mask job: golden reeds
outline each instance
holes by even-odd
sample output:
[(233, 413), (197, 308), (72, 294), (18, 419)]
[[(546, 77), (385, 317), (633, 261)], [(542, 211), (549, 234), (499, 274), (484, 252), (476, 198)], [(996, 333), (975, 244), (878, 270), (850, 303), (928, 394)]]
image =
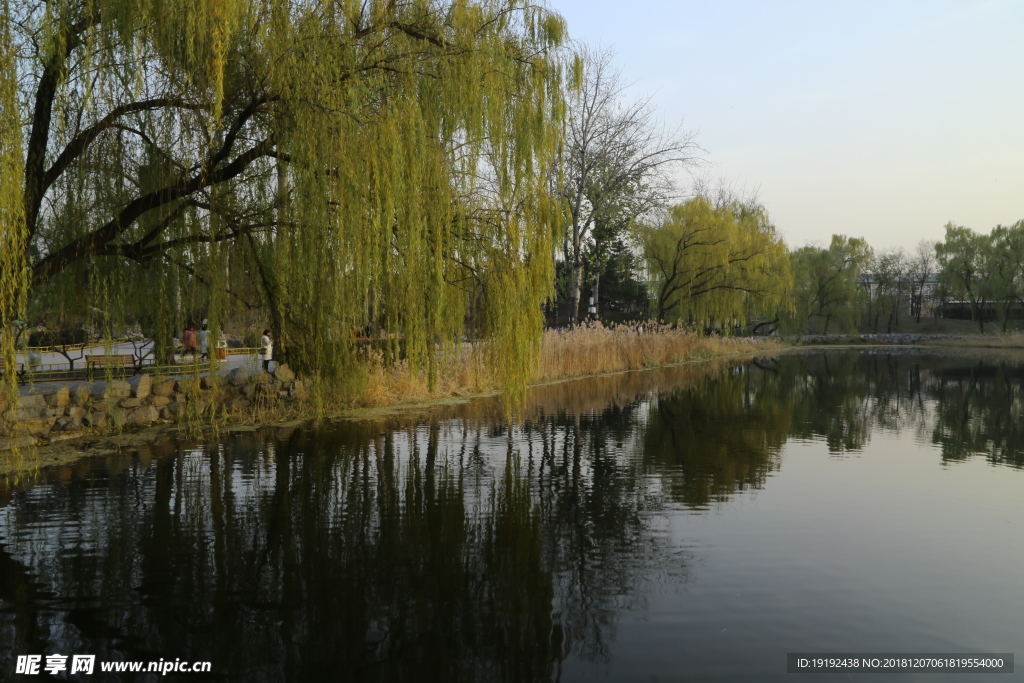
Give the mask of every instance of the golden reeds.
[[(772, 339), (705, 337), (683, 329), (652, 324), (617, 325), (613, 327), (592, 324), (565, 330), (548, 330), (544, 336), (538, 365), (530, 384), (540, 384), (571, 378), (666, 366), (778, 347), (780, 342)], [(478, 345), (465, 345), (441, 353), (437, 383), (433, 391), (429, 387), (426, 375), (411, 368), (405, 361), (386, 367), (381, 356), (372, 354), (368, 358), (366, 388), (351, 402), (354, 407), (370, 407), (427, 401), (442, 398), (487, 394), (497, 391), (500, 384), (486, 363), (486, 350)]]

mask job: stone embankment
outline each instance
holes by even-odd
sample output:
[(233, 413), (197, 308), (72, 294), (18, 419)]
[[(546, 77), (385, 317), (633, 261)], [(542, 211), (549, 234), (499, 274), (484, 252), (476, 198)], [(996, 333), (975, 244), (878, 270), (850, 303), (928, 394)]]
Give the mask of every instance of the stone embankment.
[(0, 450), (49, 443), (90, 433), (122, 428), (127, 425), (147, 426), (154, 423), (207, 418), (226, 413), (237, 413), (251, 406), (269, 405), (279, 401), (300, 400), (306, 398), (306, 387), (286, 365), (281, 365), (271, 374), (262, 373), (253, 375), (245, 368), (236, 368), (224, 376), (210, 375), (200, 378), (175, 378), (140, 375), (129, 379), (78, 385), (72, 388), (67, 385), (53, 386), (21, 396), (17, 404), (9, 406), (0, 397)]

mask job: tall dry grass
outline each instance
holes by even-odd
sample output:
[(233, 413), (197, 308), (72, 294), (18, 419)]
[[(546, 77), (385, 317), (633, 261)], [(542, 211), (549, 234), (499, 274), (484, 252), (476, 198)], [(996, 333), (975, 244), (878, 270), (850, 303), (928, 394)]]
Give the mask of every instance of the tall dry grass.
[[(548, 330), (543, 337), (538, 366), (530, 384), (540, 384), (577, 377), (668, 366), (778, 347), (780, 343), (774, 339), (705, 337), (679, 328), (649, 324), (618, 325), (613, 327), (592, 324), (567, 330)], [(498, 390), (500, 382), (489, 369), (485, 346), (467, 344), (441, 353), (438, 359), (438, 376), (435, 388), (431, 392), (425, 373), (410, 367), (405, 361), (387, 367), (380, 356), (371, 355), (367, 361), (365, 389), (351, 400), (354, 407), (372, 407), (492, 393)]]

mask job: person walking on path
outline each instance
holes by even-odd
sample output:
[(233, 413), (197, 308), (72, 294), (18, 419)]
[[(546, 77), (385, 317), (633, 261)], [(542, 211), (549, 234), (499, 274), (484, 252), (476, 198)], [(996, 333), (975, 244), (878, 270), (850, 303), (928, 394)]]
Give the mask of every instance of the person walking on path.
[(272, 359), (273, 346), (273, 342), (270, 336), (271, 333), (269, 329), (264, 329), (260, 342), (259, 353), (259, 357), (262, 361), (263, 371), (269, 373), (269, 364)]
[(200, 360), (203, 361), (209, 361), (209, 351), (208, 342), (209, 332), (207, 322), (204, 318), (202, 325), (202, 329), (199, 334), (200, 353), (201, 351)]
[(190, 327), (183, 333), (183, 347), (182, 360), (187, 355), (191, 354), (194, 362), (196, 355), (196, 336), (194, 328)]

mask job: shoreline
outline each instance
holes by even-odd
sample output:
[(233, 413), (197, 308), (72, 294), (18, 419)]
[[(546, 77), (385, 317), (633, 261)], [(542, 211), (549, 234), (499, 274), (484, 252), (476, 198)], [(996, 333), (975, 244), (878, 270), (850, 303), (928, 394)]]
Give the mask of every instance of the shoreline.
[[(253, 422), (246, 420), (216, 424), (187, 425), (181, 422), (152, 425), (126, 429), (116, 433), (82, 433), (66, 436), (51, 443), (25, 448), (17, 459), (0, 460), (0, 479), (28, 477), (46, 468), (70, 466), (83, 459), (121, 454), (173, 438), (197, 441), (226, 434), (253, 431), (262, 429), (298, 427), (319, 420), (313, 414), (304, 416)], [(468, 404), (478, 400), (498, 397), (502, 392), (497, 389), (470, 394), (438, 396), (431, 399), (345, 409), (326, 413), (319, 419), (333, 421), (363, 421), (424, 413), (439, 407)], [(719, 361), (738, 360), (777, 354), (787, 347), (777, 346), (712, 355), (668, 364), (578, 375), (542, 381), (528, 385), (528, 391), (538, 388), (604, 377), (669, 369)]]
[[(433, 398), (330, 411), (318, 418), (314, 415), (284, 416), (280, 419), (227, 421), (221, 424), (206, 423), (197, 425), (174, 422), (127, 429), (116, 433), (85, 433), (69, 435), (52, 443), (27, 448), (15, 459), (0, 459), (0, 478), (17, 481), (51, 467), (68, 467), (84, 459), (135, 452), (140, 448), (169, 440), (201, 441), (227, 434), (274, 428), (295, 428), (320, 420), (339, 421), (362, 421), (414, 415), (428, 412), (439, 407), (461, 405), (500, 396), (500, 390), (490, 390), (470, 394), (437, 396)], [(740, 361), (752, 358), (797, 352), (880, 348), (959, 351), (974, 350), (986, 353), (1001, 351), (1024, 351), (1024, 346), (978, 344), (979, 339), (968, 338), (943, 340), (942, 343), (863, 343), (783, 344), (766, 348), (751, 348), (728, 353), (712, 354), (673, 363), (546, 379), (529, 385), (528, 390), (598, 378), (684, 367), (722, 361)]]

